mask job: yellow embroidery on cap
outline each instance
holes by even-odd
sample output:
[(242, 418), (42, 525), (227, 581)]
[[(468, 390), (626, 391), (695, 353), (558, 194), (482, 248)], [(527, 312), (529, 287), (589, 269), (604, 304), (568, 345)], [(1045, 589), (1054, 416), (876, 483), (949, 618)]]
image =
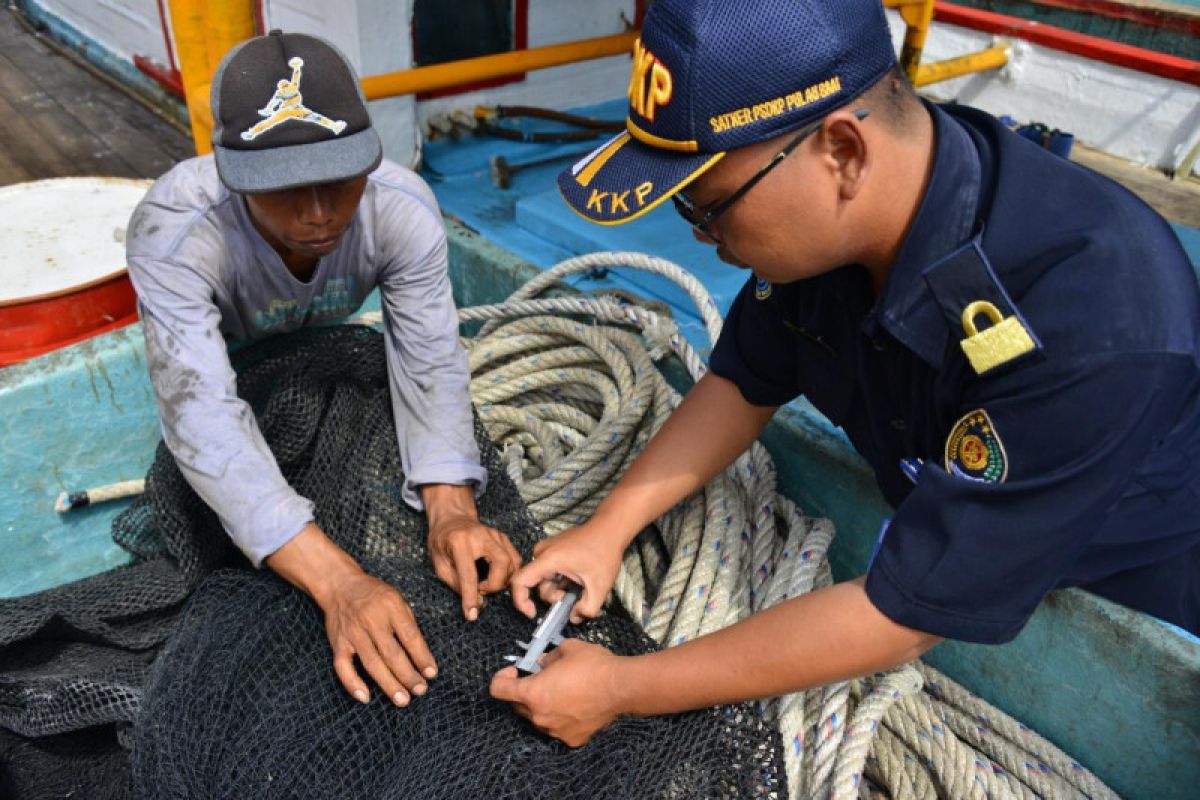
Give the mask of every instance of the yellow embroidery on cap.
[(696, 140), (679, 141), (666, 139), (647, 132), (636, 125), (631, 119), (627, 117), (626, 124), (628, 132), (639, 141), (652, 147), (680, 152), (688, 152), (693, 153), (699, 151), (699, 144)]
[(709, 123), (715, 135), (732, 129), (749, 125), (776, 117), (826, 98), (842, 90), (841, 76), (835, 76), (801, 90), (753, 105), (730, 111), (710, 118)]
[(591, 223), (609, 226), (619, 225), (637, 219), (653, 210), (710, 168), (726, 154), (718, 153), (713, 155), (691, 173), (685, 176), (677, 183), (652, 198), (647, 197), (646, 204), (641, 206), (630, 215), (611, 219), (605, 217), (604, 201), (609, 197), (609, 192), (593, 189), (584, 209), (575, 205), (576, 201), (569, 198), (563, 193), (564, 198), (568, 200), (568, 207), (574, 212)]
[(635, 193), (639, 208), (640, 207), (645, 206), (647, 197), (653, 192), (654, 186), (653, 182), (648, 181), (641, 184), (635, 189)]
[(617, 137), (598, 151), (586, 163), (574, 177), (579, 186), (588, 187), (599, 171), (625, 143), (629, 141), (629, 137), (626, 133)]
[(265, 119), (240, 134), (242, 140), (251, 141), (288, 120), (295, 120), (319, 125), (332, 131), (337, 136), (345, 129), (347, 122), (340, 120), (335, 121), (306, 107), (299, 89), (304, 61), (298, 57), (293, 57), (287, 63), (293, 68), (292, 78), (279, 80), (274, 94), (266, 106), (258, 110), (258, 114)]
[[(962, 324), (966, 337), (960, 345), (976, 373), (981, 374), (1011, 361), (1037, 347), (1020, 319), (1015, 316), (1005, 318), (996, 306), (986, 301), (975, 301), (968, 305), (962, 313)], [(981, 314), (987, 316), (992, 325), (982, 331), (978, 330), (975, 320)]]
[(644, 48), (639, 37), (635, 42), (631, 77), (627, 92), (632, 109), (650, 122), (654, 121), (656, 109), (669, 103), (673, 95), (673, 80), (670, 70), (649, 51)]

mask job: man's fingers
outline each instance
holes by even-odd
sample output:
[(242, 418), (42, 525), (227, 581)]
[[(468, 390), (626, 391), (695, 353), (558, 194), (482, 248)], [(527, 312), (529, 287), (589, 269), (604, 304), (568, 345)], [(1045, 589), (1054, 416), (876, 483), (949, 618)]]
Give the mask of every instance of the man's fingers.
[(604, 600), (604, 596), (596, 596), (596, 593), (586, 589), (581, 596), (580, 599), (572, 610), (571, 617), (572, 624), (580, 624), (587, 619), (592, 619), (598, 616), (601, 612)]
[(478, 618), (481, 602), (475, 553), (464, 540), (462, 543), (452, 546), (453, 558), (458, 581), (457, 589), (461, 597), (462, 606), (464, 615), (468, 620), (473, 621)]
[(539, 586), (539, 594), (544, 601), (552, 604), (562, 598), (565, 592), (559, 582), (557, 576), (552, 576), (542, 580)]
[(411, 662), (425, 679), (430, 679), (436, 677), (438, 670), (436, 662), (416, 623), (411, 611), (406, 606), (392, 615), (392, 626), (396, 636)]
[(334, 669), (340, 681), (348, 693), (361, 703), (367, 703), (369, 699), (369, 690), (359, 675), (353, 663), (354, 657), (353, 649), (349, 647), (342, 647), (335, 653), (334, 662)]
[(508, 537), (503, 534), (498, 534), (500, 537), (513, 563), (513, 572), (520, 569), (523, 565), (523, 561), (519, 552)]
[(428, 686), (426, 681), (413, 665), (409, 657), (393, 635), (390, 626), (386, 629), (372, 632), (372, 638), (383, 661), (388, 670), (403, 686), (407, 692), (417, 696), (423, 695), (427, 690)]
[(563, 658), (562, 646), (560, 646), (543, 654), (539, 661), (543, 668), (547, 667)]
[(532, 588), (539, 585), (541, 578), (532, 563), (517, 572), (513, 579), (511, 587), (514, 607), (528, 618), (533, 619), (536, 615), (536, 606), (530, 596)]
[(370, 636), (363, 632), (356, 638), (355, 647), (358, 658), (364, 669), (391, 701), (398, 706), (406, 706), (410, 700), (410, 695), (401, 682), (391, 671), (388, 665), (381, 656)]
[(449, 586), (457, 593), (459, 589), (458, 575), (450, 561), (439, 555), (434, 555), (432, 558), (435, 573), (440, 580)]
[(515, 667), (510, 666), (502, 669), (493, 676), (489, 690), (492, 697), (496, 699), (516, 704), (523, 701), (523, 693), (518, 672)]
[(480, 591), (486, 594), (492, 594), (507, 588), (513, 574), (520, 566), (520, 557), (507, 538), (493, 531), (494, 538), (486, 547), (483, 556), (489, 564), (488, 578), (480, 585)]

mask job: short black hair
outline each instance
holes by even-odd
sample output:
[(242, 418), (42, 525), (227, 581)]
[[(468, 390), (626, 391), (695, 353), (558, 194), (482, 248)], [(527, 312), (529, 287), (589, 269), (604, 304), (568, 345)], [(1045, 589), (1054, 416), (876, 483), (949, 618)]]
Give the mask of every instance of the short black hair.
[(921, 102), (909, 78), (901, 66), (897, 64), (894, 68), (885, 74), (879, 81), (860, 96), (860, 102), (871, 110), (872, 116), (885, 124), (896, 133), (902, 134), (911, 129), (911, 124), (916, 113), (922, 109)]

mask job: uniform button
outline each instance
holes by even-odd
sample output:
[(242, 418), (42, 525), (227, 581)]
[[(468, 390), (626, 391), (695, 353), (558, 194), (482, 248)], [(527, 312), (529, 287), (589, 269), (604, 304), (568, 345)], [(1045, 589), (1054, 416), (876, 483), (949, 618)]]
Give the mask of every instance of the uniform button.
[(902, 419), (893, 419), (890, 423), (893, 428), (898, 431), (904, 431), (907, 429), (907, 425), (906, 420)]
[(877, 339), (879, 338), (871, 340), (872, 347), (878, 352), (884, 352), (888, 349), (886, 341), (883, 339)]

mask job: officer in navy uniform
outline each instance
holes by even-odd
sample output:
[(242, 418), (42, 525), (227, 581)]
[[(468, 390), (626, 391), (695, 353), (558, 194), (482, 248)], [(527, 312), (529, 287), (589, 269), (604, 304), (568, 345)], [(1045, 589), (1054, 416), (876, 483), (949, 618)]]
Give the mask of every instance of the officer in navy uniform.
[(589, 522), (547, 541), (513, 582), (516, 606), (531, 613), (530, 591), (554, 600), (557, 573), (585, 586), (576, 616), (596, 615), (617, 574), (623, 550), (642, 527), (719, 472), (753, 441), (779, 406), (803, 395), (846, 433), (895, 509), (865, 576), (802, 596), (708, 636), (647, 656), (620, 658), (595, 645), (568, 641), (533, 678), (498, 672), (491, 690), (558, 739), (578, 745), (618, 714), (657, 714), (784, 693), (882, 670), (914, 658), (944, 638), (995, 644), (1014, 638), (1049, 590), (1076, 585), (1200, 632), (1200, 291), (1188, 260), (1166, 222), (1126, 190), (1015, 135), (981, 110), (922, 103), (899, 71), (879, 0), (763, 0), (752, 2), (660, 0), (652, 6), (635, 53), (627, 131), (561, 175), (559, 189), (577, 212), (600, 224), (627, 222), (668, 199), (725, 261), (754, 271), (729, 312), (710, 368)]

